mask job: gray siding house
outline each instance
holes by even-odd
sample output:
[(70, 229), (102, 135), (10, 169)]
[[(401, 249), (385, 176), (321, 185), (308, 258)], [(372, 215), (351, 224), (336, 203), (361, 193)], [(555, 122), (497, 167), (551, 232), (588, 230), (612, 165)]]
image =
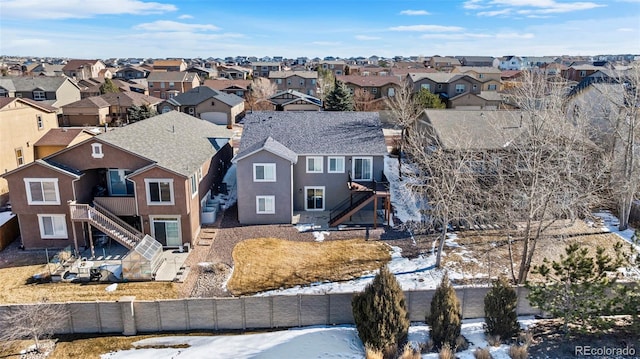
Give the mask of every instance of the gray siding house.
[(387, 152), (378, 113), (360, 112), (266, 112), (249, 113), (245, 119), (240, 148), (233, 161), (237, 165), (238, 217), (240, 224), (292, 223), (295, 212), (314, 211), (330, 213), (329, 226), (336, 226), (361, 209), (388, 206), (388, 192), (384, 183), (384, 156)]

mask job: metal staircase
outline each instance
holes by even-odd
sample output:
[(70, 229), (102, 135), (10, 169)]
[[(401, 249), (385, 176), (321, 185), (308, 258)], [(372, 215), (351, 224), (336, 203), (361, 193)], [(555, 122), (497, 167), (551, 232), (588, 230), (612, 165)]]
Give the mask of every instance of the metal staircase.
[(71, 220), (86, 222), (95, 227), (130, 250), (134, 248), (142, 239), (145, 235), (140, 232), (103, 208), (98, 209), (86, 204), (78, 204), (70, 201), (69, 206), (70, 206)]

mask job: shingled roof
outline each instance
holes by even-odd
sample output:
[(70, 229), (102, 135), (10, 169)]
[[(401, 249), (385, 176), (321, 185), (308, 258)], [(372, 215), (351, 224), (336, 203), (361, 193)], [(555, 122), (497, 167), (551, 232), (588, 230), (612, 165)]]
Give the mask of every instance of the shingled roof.
[(176, 96), (166, 101), (173, 105), (178, 106), (195, 106), (209, 99), (214, 98), (232, 107), (242, 103), (244, 100), (240, 97), (236, 95), (227, 93), (213, 89), (207, 86), (199, 86)]
[(220, 147), (219, 139), (230, 139), (233, 133), (224, 126), (216, 125), (189, 115), (175, 111), (152, 117), (108, 132), (97, 136), (95, 138), (146, 158), (155, 162), (162, 167), (184, 176), (189, 176), (206, 161), (216, 154)]
[(386, 147), (378, 112), (332, 112), (328, 111), (314, 112), (289, 112), (261, 111), (248, 114), (245, 118), (240, 148), (236, 158), (241, 158), (255, 151), (257, 143), (264, 143), (266, 139), (270, 137), (298, 155), (320, 154), (325, 155), (337, 154), (366, 155), (383, 155), (387, 153)]

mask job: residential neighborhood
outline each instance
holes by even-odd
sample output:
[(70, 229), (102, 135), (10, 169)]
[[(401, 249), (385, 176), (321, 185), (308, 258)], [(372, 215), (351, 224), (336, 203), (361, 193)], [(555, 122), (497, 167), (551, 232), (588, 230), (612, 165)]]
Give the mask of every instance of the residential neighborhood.
[(476, 0), (417, 4), (385, 1), (325, 3), (222, 3), (126, 0), (108, 5), (3, 1), (0, 7), (0, 357), (25, 359), (66, 358), (356, 358), (379, 359), (468, 358), (637, 358), (640, 352), (640, 56), (636, 5), (632, 2), (553, 0), (541, 2)]

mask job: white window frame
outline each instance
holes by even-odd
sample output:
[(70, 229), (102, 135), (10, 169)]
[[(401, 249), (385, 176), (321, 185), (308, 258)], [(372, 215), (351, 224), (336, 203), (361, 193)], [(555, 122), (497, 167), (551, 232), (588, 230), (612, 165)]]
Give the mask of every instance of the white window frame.
[(378, 92), (378, 88), (374, 87), (371, 88), (371, 93), (373, 94), (377, 94)]
[[(24, 178), (26, 194), (27, 194), (27, 201), (29, 205), (60, 205), (60, 198), (58, 182), (58, 178)], [(42, 183), (46, 183), (44, 182), (49, 182), (53, 183), (55, 191), (55, 199), (47, 201), (44, 197), (44, 191)], [(43, 201), (34, 201), (31, 191), (30, 183), (34, 183), (35, 182), (39, 182), (43, 195)]]
[(44, 122), (41, 115), (36, 115), (36, 119), (37, 125), (38, 130), (40, 130), (44, 128)]
[(455, 87), (455, 93), (460, 94), (460, 93), (464, 93), (466, 91), (466, 87), (465, 84), (456, 84)]
[(24, 153), (23, 148), (21, 147), (14, 149), (16, 158), (16, 162), (18, 167), (23, 165), (25, 164)]
[[(326, 190), (325, 186), (305, 186), (304, 189), (304, 203), (305, 211), (324, 211), (326, 206)], [(307, 195), (307, 191), (311, 189), (315, 190), (319, 189), (322, 190), (322, 208), (308, 208)]]
[(190, 177), (191, 196), (192, 198), (198, 195), (198, 177), (197, 173), (192, 174)]
[(429, 91), (430, 91), (430, 84), (428, 83), (424, 84), (419, 85), (421, 86), (421, 89), (425, 89)]
[[(344, 173), (345, 171), (345, 157), (343, 156), (329, 156), (328, 159), (328, 167), (327, 172), (330, 173)], [(336, 169), (332, 170), (331, 167), (331, 161), (336, 159)], [(341, 160), (341, 166), (337, 166), (338, 165)]]
[[(306, 165), (306, 173), (323, 173), (323, 157), (321, 156), (308, 156), (305, 161)], [(311, 159), (312, 161), (313, 159), (314, 167), (317, 162), (319, 162), (319, 169), (310, 169), (309, 164)]]
[[(68, 235), (66, 219), (66, 214), (37, 214), (38, 220), (40, 235), (42, 239), (68, 239)], [(51, 218), (53, 230), (53, 234), (45, 234), (44, 218)], [(56, 228), (57, 223), (60, 228)], [(59, 232), (55, 230), (59, 229)], [(62, 226), (59, 225), (62, 224)]]
[[(177, 225), (178, 233), (178, 242), (182, 244), (182, 237), (181, 218), (180, 214), (176, 216), (172, 215), (150, 215), (149, 218), (151, 234), (156, 239), (155, 226), (155, 222), (177, 222), (178, 226)], [(167, 244), (166, 247), (174, 246), (173, 244), (171, 245)]]
[[(175, 205), (174, 186), (174, 180), (166, 178), (144, 178), (145, 185), (145, 189), (146, 195), (147, 205), (151, 206), (168, 205)], [(150, 184), (152, 183), (169, 183), (170, 197), (170, 201), (151, 201)]]
[[(277, 177), (276, 170), (276, 164), (274, 163), (254, 163), (253, 166), (253, 181), (256, 182), (276, 182)], [(257, 167), (264, 167), (264, 171), (263, 172), (265, 176), (265, 178), (261, 179), (257, 178)], [(271, 169), (272, 167), (273, 174), (273, 178), (267, 178), (267, 173), (266, 169), (270, 167)]]
[[(260, 195), (256, 196), (256, 214), (275, 214), (275, 196), (271, 195)], [(264, 209), (262, 212), (260, 209), (260, 201), (263, 200), (264, 202)], [(269, 200), (271, 205), (269, 208)]]
[(488, 86), (488, 90), (492, 91), (497, 90), (497, 85), (495, 84), (489, 84)]
[(33, 93), (33, 99), (36, 101), (42, 101), (46, 100), (46, 95), (45, 91), (39, 90), (34, 90)]
[[(372, 181), (373, 179), (373, 157), (369, 156), (356, 156), (352, 157), (352, 179), (355, 181)], [(356, 170), (355, 172), (356, 161), (357, 159), (368, 160), (369, 160), (371, 165), (370, 164), (369, 178), (356, 178), (355, 176)]]
[(93, 143), (91, 144), (92, 152), (92, 157), (95, 158), (103, 158), (104, 156), (104, 154), (102, 148), (102, 144), (98, 143)]
[(282, 79), (276, 79), (276, 84), (280, 85), (281, 83), (282, 85)]

